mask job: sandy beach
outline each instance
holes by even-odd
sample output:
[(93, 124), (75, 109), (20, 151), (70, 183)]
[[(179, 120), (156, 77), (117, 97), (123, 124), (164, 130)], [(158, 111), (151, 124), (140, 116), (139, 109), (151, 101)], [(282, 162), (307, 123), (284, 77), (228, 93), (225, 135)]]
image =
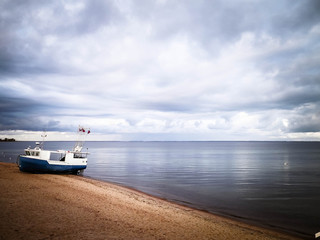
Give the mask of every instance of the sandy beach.
[(0, 239), (299, 239), (285, 234), (239, 222), (165, 201), (124, 187), (79, 176), (69, 175), (36, 174), (22, 173), (15, 164), (5, 163), (0, 163), (0, 178), (1, 204)]

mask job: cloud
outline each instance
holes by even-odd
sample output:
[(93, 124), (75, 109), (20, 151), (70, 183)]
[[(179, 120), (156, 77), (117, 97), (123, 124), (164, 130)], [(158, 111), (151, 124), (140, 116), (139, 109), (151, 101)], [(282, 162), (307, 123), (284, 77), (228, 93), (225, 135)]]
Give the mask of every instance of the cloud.
[(288, 123), (287, 127), (289, 132), (297, 133), (318, 132), (320, 131), (320, 106), (318, 103), (317, 105), (313, 104), (307, 104), (305, 105), (300, 107), (295, 110), (297, 112), (289, 121), (288, 119)]
[(294, 2), (282, 1), (276, 4), (270, 1), (254, 2), (246, 0), (240, 2), (228, 1), (142, 1), (138, 4), (134, 1), (83, 1), (48, 2), (26, 1), (21, 2), (5, 1), (0, 2), (1, 9), (0, 66), (1, 130), (13, 130), (40, 131), (45, 128), (49, 131), (73, 131), (79, 123), (93, 126), (99, 134), (112, 134), (118, 139), (142, 140), (147, 139), (203, 139), (207, 140), (232, 139), (280, 139), (293, 137), (308, 138), (310, 133), (319, 133), (320, 73), (320, 26), (319, 3), (315, 1)]

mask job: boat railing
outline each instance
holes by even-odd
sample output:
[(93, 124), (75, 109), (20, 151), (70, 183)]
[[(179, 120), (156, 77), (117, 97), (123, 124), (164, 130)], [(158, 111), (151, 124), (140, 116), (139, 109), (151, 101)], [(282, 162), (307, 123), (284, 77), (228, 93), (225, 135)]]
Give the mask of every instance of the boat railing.
[(28, 148), (29, 149), (25, 149), (25, 155), (28, 156), (34, 156), (41, 157), (42, 153), (41, 155), (40, 152), (47, 152), (46, 159), (54, 161), (64, 161), (65, 158), (67, 154), (73, 154), (73, 158), (87, 158), (87, 155), (91, 154), (88, 152), (75, 151), (57, 150), (56, 151), (52, 150), (31, 149)]

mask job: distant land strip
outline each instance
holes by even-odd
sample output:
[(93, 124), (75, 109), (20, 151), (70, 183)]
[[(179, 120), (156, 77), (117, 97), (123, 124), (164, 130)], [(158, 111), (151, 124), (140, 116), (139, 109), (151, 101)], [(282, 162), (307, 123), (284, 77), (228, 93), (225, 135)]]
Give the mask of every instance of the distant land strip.
[(3, 138), (5, 139), (0, 139), (0, 142), (12, 142), (17, 141), (13, 138)]

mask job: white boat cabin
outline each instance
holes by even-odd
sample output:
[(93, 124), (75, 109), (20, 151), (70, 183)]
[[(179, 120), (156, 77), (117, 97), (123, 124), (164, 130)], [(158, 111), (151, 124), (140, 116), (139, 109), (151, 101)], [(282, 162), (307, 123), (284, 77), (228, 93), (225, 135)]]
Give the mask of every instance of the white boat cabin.
[(25, 155), (27, 157), (28, 157), (41, 160), (52, 161), (57, 161), (62, 163), (63, 162), (73, 164), (86, 164), (87, 162), (87, 158), (88, 152), (73, 151), (59, 150), (55, 151), (47, 150), (42, 150), (38, 143), (37, 143), (36, 147), (32, 149), (30, 147), (26, 149), (24, 149)]

